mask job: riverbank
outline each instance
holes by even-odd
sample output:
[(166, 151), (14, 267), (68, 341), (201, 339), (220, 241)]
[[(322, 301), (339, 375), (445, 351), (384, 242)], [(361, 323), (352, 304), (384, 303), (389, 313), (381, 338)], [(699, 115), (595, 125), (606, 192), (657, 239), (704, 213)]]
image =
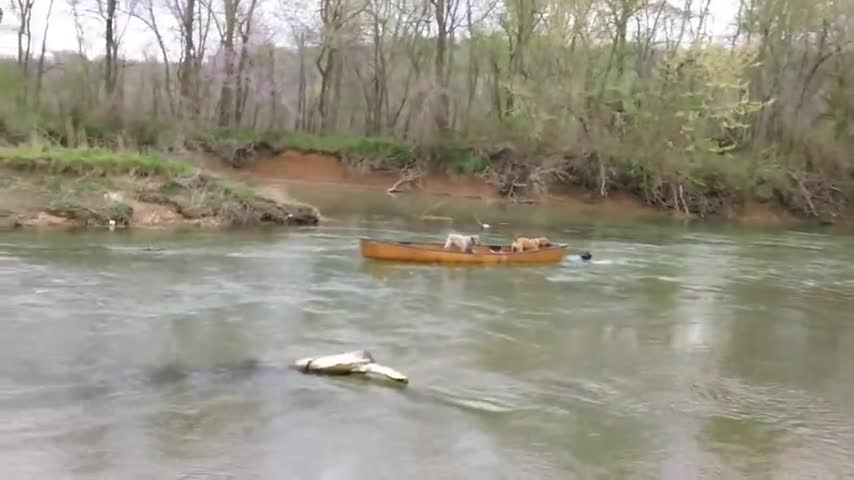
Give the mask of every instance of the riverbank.
[(509, 145), (477, 146), (450, 141), (423, 148), (392, 139), (361, 137), (319, 136), (287, 131), (262, 132), (230, 129), (217, 129), (194, 137), (190, 149), (202, 152), (216, 163), (248, 181), (328, 184), (351, 188), (382, 189), (394, 194), (417, 191), (424, 194), (508, 202), (514, 204), (551, 204), (575, 211), (599, 211), (602, 215), (622, 217), (648, 216), (715, 223), (736, 223), (748, 225), (854, 224), (854, 213), (847, 203), (854, 190), (854, 178), (845, 172), (812, 171), (792, 159), (776, 158), (773, 153), (697, 154), (666, 170), (656, 163), (639, 163), (630, 156), (603, 158), (596, 152), (525, 153)]
[(165, 228), (188, 227), (225, 228), (273, 225), (313, 225), (319, 222), (319, 213), (316, 208), (288, 199), (282, 192), (269, 189), (257, 189), (212, 173), (189, 163), (161, 156), (83, 148), (76, 149), (41, 146), (24, 146), (13, 148), (0, 148), (0, 228), (97, 228), (118, 227)]
[[(473, 163), (472, 157), (458, 151), (446, 159), (447, 168), (423, 168), (415, 166), (413, 154), (397, 144), (309, 136), (285, 137), (274, 143), (261, 139), (225, 135), (199, 143), (199, 138), (168, 154), (144, 154), (98, 149), (24, 146), (0, 149), (0, 227), (106, 227), (112, 219), (120, 227), (226, 227), (256, 225), (311, 225), (320, 221), (317, 209), (292, 200), (284, 192), (298, 186), (304, 190), (330, 187), (344, 197), (357, 190), (392, 191), (398, 198), (412, 193), (437, 199), (435, 204), (447, 205), (460, 198), (483, 203), (488, 209), (514, 205), (523, 210), (540, 206), (556, 207), (574, 215), (630, 220), (654, 219), (782, 227), (821, 223), (854, 226), (852, 211), (846, 208), (832, 218), (806, 216), (773, 201), (748, 199), (722, 204), (714, 214), (706, 215), (650, 203), (634, 192), (613, 188), (603, 198), (598, 191), (568, 182), (553, 182), (549, 188), (529, 189), (523, 194), (509, 195), (496, 184), (492, 175), (463, 167)], [(435, 205), (425, 205), (425, 216), (430, 217)]]
[[(671, 219), (682, 220), (699, 219), (694, 215), (687, 215), (682, 211), (662, 208), (651, 205), (636, 197), (619, 191), (612, 192), (604, 198), (580, 187), (565, 186), (554, 191), (531, 195), (519, 200), (509, 200), (487, 181), (475, 175), (447, 173), (426, 173), (419, 178), (418, 184), (394, 193), (397, 197), (413, 193), (435, 197), (437, 202), (446, 202), (456, 198), (482, 201), (491, 206), (505, 203), (518, 204), (521, 208), (543, 206), (555, 207), (583, 215), (596, 215), (616, 219)], [(334, 154), (316, 152), (306, 153), (292, 148), (276, 154), (262, 156), (237, 169), (213, 158), (194, 156), (194, 162), (247, 182), (262, 184), (300, 185), (308, 188), (319, 186), (338, 189), (343, 193), (347, 191), (386, 191), (401, 179), (401, 170), (368, 171), (352, 168)], [(768, 203), (751, 202), (730, 209), (727, 214), (703, 218), (704, 222), (730, 222), (752, 226), (771, 226), (794, 225), (807, 221), (780, 207)], [(849, 215), (839, 223), (854, 223)]]

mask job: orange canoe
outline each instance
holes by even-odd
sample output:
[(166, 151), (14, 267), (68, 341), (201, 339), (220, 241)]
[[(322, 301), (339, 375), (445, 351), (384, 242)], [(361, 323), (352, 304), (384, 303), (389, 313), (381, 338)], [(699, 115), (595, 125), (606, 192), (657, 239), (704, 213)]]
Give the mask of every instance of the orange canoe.
[(458, 250), (444, 249), (444, 243), (423, 243), (360, 238), (360, 248), (362, 256), (370, 259), (406, 262), (452, 264), (472, 264), (489, 265), (512, 264), (551, 264), (560, 263), (566, 255), (567, 244), (557, 244), (539, 249), (522, 252), (512, 252), (510, 246), (480, 245), (475, 247), (472, 253), (462, 252)]

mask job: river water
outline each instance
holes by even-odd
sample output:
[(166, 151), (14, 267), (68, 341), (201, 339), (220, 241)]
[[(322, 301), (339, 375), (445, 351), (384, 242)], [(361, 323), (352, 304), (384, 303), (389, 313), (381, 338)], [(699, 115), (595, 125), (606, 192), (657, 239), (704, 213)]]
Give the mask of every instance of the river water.
[[(376, 199), (388, 207), (367, 211), (370, 201), (325, 206), (329, 220), (318, 228), (234, 233), (175, 232), (6, 233), (0, 238), (0, 479), (84, 478), (125, 479), (350, 479), (793, 478), (854, 478), (854, 238), (825, 232), (767, 231), (645, 223), (609, 223), (529, 209), (478, 214), (497, 226), (501, 215), (513, 218), (514, 230), (529, 228), (594, 254), (592, 263), (570, 257), (560, 265), (536, 267), (434, 267), (372, 262), (358, 256), (358, 235), (412, 239), (442, 239), (448, 224), (412, 220), (429, 201)], [(377, 360), (411, 376), (405, 388), (365, 379), (306, 376), (284, 367), (294, 358), (363, 348), (370, 350)], [(498, 231), (482, 240), (500, 239)]]

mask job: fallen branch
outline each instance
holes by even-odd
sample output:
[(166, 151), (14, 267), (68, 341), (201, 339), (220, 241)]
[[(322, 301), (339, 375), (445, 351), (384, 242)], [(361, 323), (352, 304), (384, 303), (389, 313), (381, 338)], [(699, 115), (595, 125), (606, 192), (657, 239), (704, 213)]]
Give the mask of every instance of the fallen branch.
[(296, 360), (291, 366), (304, 373), (332, 375), (366, 374), (371, 373), (386, 377), (397, 382), (408, 383), (408, 378), (401, 373), (389, 367), (376, 363), (370, 352), (362, 350), (333, 355), (314, 357), (309, 357)]
[(407, 185), (417, 182), (424, 175), (420, 168), (408, 168), (408, 167), (401, 172), (401, 177), (392, 186), (387, 189), (387, 193), (391, 194), (402, 192), (401, 187)]
[(814, 217), (818, 217), (818, 214), (812, 201), (811, 196), (802, 179), (797, 175), (791, 172), (789, 174), (792, 180), (796, 182), (803, 197), (806, 202), (809, 209), (809, 213)]
[(684, 211), (684, 213), (688, 216), (690, 216), (690, 211), (684, 197), (684, 193), (683, 186), (681, 183), (678, 188), (679, 197), (681, 201)]

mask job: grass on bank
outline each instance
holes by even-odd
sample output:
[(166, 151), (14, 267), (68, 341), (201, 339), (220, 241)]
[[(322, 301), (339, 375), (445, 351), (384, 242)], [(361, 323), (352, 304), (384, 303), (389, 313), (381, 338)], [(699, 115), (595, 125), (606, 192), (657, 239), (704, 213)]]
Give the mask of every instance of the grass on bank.
[(418, 151), (413, 144), (404, 141), (379, 137), (336, 135), (321, 135), (285, 130), (263, 131), (248, 129), (221, 127), (214, 127), (197, 132), (194, 137), (198, 140), (211, 144), (226, 142), (246, 143), (251, 142), (264, 142), (277, 151), (291, 149), (306, 153), (318, 153), (337, 156), (346, 156), (358, 159), (378, 160), (383, 167), (392, 168), (402, 168), (419, 158), (430, 157), (433, 168), (449, 170), (459, 174), (474, 174), (484, 171), (488, 165), (486, 160), (475, 155), (469, 145), (453, 139), (445, 139), (426, 149)]
[[(209, 219), (224, 225), (297, 224), (313, 224), (317, 222), (316, 208), (289, 201), (279, 202), (266, 198), (249, 185), (209, 174), (190, 164), (153, 154), (143, 154), (94, 148), (68, 148), (53, 146), (23, 146), (15, 148), (0, 147), (0, 166), (13, 175), (15, 171), (28, 174), (19, 176), (17, 189), (35, 202), (44, 204), (46, 212), (86, 223), (105, 224), (110, 218), (121, 224), (129, 224), (134, 211), (129, 205), (103, 194), (113, 190), (131, 192), (134, 198), (143, 202), (163, 205), (172, 209), (186, 219), (193, 220)], [(132, 181), (135, 176), (145, 178), (143, 182)]]
[(125, 151), (115, 151), (99, 148), (69, 148), (53, 146), (21, 146), (17, 147), (0, 147), (0, 165), (19, 170), (36, 170), (59, 174), (82, 174), (95, 171), (105, 174), (129, 174), (143, 176), (163, 176), (170, 177), (193, 174), (199, 170), (189, 164), (166, 158), (156, 154), (142, 154)]
[[(190, 164), (172, 159), (156, 154), (144, 154), (126, 151), (116, 151), (100, 148), (70, 148), (55, 146), (21, 146), (19, 147), (0, 147), (0, 166), (18, 170), (44, 173), (52, 175), (46, 178), (46, 183), (50, 190), (59, 192), (62, 182), (60, 175), (86, 175), (94, 173), (101, 176), (112, 175), (126, 175), (148, 177), (162, 177), (168, 180), (163, 186), (173, 185), (180, 186), (175, 180), (188, 177), (203, 176), (204, 182), (213, 184), (226, 195), (247, 203), (258, 198), (258, 194), (251, 186), (237, 182), (202, 173), (200, 169)], [(105, 181), (90, 182), (82, 182), (80, 189), (106, 191)]]
[[(629, 140), (617, 149), (603, 154), (604, 161), (600, 164), (594, 159), (580, 158), (567, 173), (569, 177), (551, 181), (556, 189), (570, 183), (594, 192), (600, 192), (602, 173), (606, 173), (608, 191), (626, 192), (655, 206), (707, 216), (727, 212), (753, 201), (772, 204), (803, 216), (832, 218), (840, 214), (854, 196), (854, 178), (849, 169), (825, 164), (816, 166), (814, 161), (771, 149), (760, 152), (737, 152), (720, 155), (702, 148), (689, 153), (666, 150), (635, 148), (637, 142)], [(350, 165), (368, 169), (389, 169), (402, 168), (417, 159), (436, 172), (476, 175), (490, 168), (500, 168), (477, 154), (471, 146), (456, 139), (444, 139), (427, 148), (417, 149), (408, 141), (364, 136), (320, 135), (284, 130), (263, 131), (243, 128), (197, 127), (182, 137), (180, 144), (166, 143), (151, 148), (192, 147), (192, 143), (217, 147), (229, 155), (237, 147), (250, 142), (265, 143), (274, 151), (293, 150), (337, 156)], [(28, 145), (12, 148), (0, 148), (0, 166), (57, 174), (128, 174), (140, 176), (184, 177), (201, 174), (194, 166), (153, 153), (140, 154), (118, 148), (119, 145), (139, 145), (131, 135), (128, 143), (114, 142), (102, 137), (87, 137), (85, 144), (111, 145), (117, 148), (70, 148), (55, 146)], [(251, 187), (205, 175), (218, 191), (231, 198), (247, 204), (257, 196)], [(535, 155), (531, 155), (532, 165), (541, 160)]]
[(234, 140), (242, 142), (265, 142), (277, 149), (293, 149), (303, 151), (329, 154), (350, 153), (368, 155), (379, 155), (391, 158), (398, 158), (403, 161), (408, 160), (411, 155), (411, 147), (406, 143), (390, 139), (359, 136), (333, 135), (320, 135), (284, 130), (262, 131), (242, 128), (214, 127), (196, 133), (200, 139), (215, 140)]

